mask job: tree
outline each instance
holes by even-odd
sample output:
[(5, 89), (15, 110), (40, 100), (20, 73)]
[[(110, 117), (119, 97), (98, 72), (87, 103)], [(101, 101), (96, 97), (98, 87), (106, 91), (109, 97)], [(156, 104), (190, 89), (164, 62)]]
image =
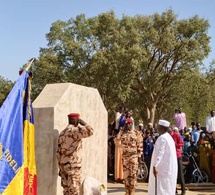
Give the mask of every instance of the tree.
[[(140, 90), (140, 94), (146, 94), (143, 97), (144, 106), (148, 111), (147, 115), (150, 122), (154, 121), (155, 112), (157, 105), (168, 93), (174, 85), (174, 83), (179, 83), (184, 77), (187, 71), (197, 67), (208, 54), (210, 50), (209, 45), (209, 38), (206, 33), (209, 26), (208, 22), (202, 19), (200, 19), (196, 16), (187, 20), (177, 21), (171, 9), (161, 15), (156, 14), (152, 16), (150, 22), (146, 26), (147, 31), (144, 36), (145, 40), (142, 45), (146, 54), (142, 59), (142, 66), (138, 75), (136, 75), (137, 85)], [(166, 98), (167, 102), (168, 98)]]
[(162, 115), (166, 118), (169, 118), (173, 125), (174, 121), (172, 117), (175, 109), (181, 107), (186, 114), (187, 121), (188, 127), (192, 121), (199, 122), (204, 126), (206, 117), (208, 114), (211, 106), (215, 101), (211, 97), (210, 88), (208, 80), (205, 75), (199, 69), (195, 69), (195, 70), (187, 72), (184, 76), (183, 80), (179, 82), (174, 83), (170, 90), (158, 104), (158, 110), (157, 108), (158, 115)]
[(153, 123), (156, 116), (156, 110), (161, 110), (158, 106), (164, 107), (164, 98), (167, 102), (171, 99), (167, 94), (172, 91), (174, 84), (182, 81), (186, 72), (194, 70), (202, 64), (202, 60), (208, 55), (210, 51), (209, 43), (210, 37), (206, 34), (209, 27), (208, 21), (197, 16), (182, 20), (178, 20), (172, 10), (168, 10), (160, 15), (156, 13), (150, 16), (139, 15), (132, 17), (124, 15), (121, 19), (117, 19), (113, 11), (101, 14), (96, 17), (86, 19), (83, 14), (71, 19), (66, 22), (60, 21), (53, 23), (49, 33), (47, 34), (48, 48), (42, 48), (40, 51), (40, 56), (34, 67), (35, 71), (35, 75), (34, 82), (38, 89), (37, 94), (46, 83), (55, 82), (73, 82), (79, 84), (97, 88), (99, 91), (107, 109), (112, 110), (120, 103), (137, 107), (137, 112), (142, 115), (143, 120)]
[(0, 105), (1, 107), (3, 103), (7, 96), (11, 90), (14, 84), (13, 82), (9, 80), (4, 78), (5, 77), (0, 76)]

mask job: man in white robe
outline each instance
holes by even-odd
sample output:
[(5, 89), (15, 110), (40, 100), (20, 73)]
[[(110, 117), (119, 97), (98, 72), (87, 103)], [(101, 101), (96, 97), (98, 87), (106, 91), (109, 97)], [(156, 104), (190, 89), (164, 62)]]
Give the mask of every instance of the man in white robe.
[(177, 175), (178, 167), (177, 163), (177, 159), (175, 145), (174, 141), (170, 134), (168, 133), (168, 129), (170, 124), (168, 121), (164, 120), (159, 120), (158, 127), (158, 132), (160, 136), (158, 138), (155, 143), (151, 161), (149, 180), (148, 194), (151, 195), (174, 195), (176, 191)]
[(215, 111), (213, 110), (212, 109), (210, 113), (211, 115), (206, 118), (206, 131), (209, 133), (213, 133), (211, 132), (215, 131)]

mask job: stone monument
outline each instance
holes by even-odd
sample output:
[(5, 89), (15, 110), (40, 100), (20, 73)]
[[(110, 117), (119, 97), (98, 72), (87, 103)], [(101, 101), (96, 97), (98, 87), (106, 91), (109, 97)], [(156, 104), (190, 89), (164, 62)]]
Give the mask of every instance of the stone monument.
[(94, 177), (101, 182), (107, 187), (107, 129), (108, 117), (107, 112), (99, 93), (97, 89), (70, 83), (60, 83), (56, 84), (47, 84), (40, 94), (33, 103), (35, 126), (35, 148), (38, 183), (38, 195), (62, 195), (63, 189), (60, 184), (60, 178), (58, 175), (58, 170), (56, 158), (57, 138), (59, 134), (68, 124), (68, 120), (67, 115), (72, 112), (80, 113), (80, 117), (94, 128), (94, 133), (91, 137), (83, 139), (83, 148), (82, 155), (83, 159), (82, 166), (82, 179), (88, 176)]

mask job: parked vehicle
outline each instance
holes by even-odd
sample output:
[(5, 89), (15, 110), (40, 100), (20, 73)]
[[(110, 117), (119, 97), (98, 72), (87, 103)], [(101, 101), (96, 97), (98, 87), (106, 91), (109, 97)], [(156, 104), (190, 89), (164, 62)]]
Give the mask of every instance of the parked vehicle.
[(207, 183), (208, 181), (208, 175), (204, 170), (200, 169), (196, 161), (194, 156), (190, 153), (191, 154), (185, 153), (183, 153), (182, 164), (184, 167), (183, 171), (185, 178), (191, 178), (191, 182), (196, 183)]
[(140, 180), (141, 180), (145, 181), (149, 173), (148, 174), (148, 169), (145, 162), (143, 161), (141, 161), (138, 165), (137, 175), (137, 179)]

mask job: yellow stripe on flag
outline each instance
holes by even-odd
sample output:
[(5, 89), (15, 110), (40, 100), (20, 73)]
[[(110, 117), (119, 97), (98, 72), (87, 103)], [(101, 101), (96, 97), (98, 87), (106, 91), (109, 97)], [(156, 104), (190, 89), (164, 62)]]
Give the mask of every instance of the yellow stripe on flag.
[(36, 195), (37, 193), (36, 185), (37, 181), (36, 174), (35, 153), (35, 147), (34, 149), (35, 144), (34, 133), (34, 125), (27, 120), (25, 120), (24, 123), (24, 195), (26, 194), (31, 195)]
[(23, 192), (24, 188), (23, 190), (24, 175), (23, 176), (24, 170), (24, 166), (22, 166), (19, 170), (16, 175), (4, 191), (1, 195), (23, 195)]

